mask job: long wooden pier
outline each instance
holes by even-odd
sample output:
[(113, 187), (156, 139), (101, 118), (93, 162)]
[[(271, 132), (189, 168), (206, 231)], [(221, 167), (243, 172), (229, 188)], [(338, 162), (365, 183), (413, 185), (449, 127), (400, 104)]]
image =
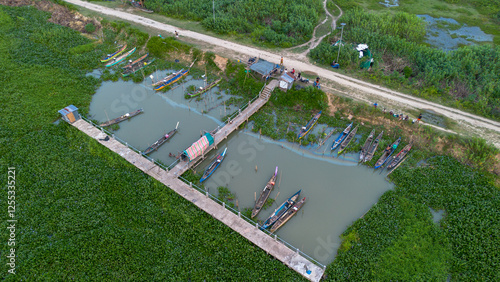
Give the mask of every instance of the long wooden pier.
[[(147, 159), (127, 146), (112, 138), (105, 139), (108, 135), (81, 118), (80, 119), (72, 123), (72, 125), (122, 157), (145, 173), (156, 179), (195, 205), (243, 236), (250, 241), (306, 278), (311, 281), (319, 281), (323, 275), (324, 269), (313, 263), (301, 255), (298, 250), (293, 250), (286, 246), (281, 242), (261, 231), (258, 227), (251, 224), (219, 204), (182, 181), (178, 178), (187, 168), (186, 163), (179, 163), (174, 169), (167, 171)], [(235, 130), (250, 116), (266, 103), (272, 90), (277, 86), (277, 81), (273, 81), (260, 93), (260, 97), (257, 99), (229, 123), (228, 123), (214, 135), (214, 145), (219, 143)]]

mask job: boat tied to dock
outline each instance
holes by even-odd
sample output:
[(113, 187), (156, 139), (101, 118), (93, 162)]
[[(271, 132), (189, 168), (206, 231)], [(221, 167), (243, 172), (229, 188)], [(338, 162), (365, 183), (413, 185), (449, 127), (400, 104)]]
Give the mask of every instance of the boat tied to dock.
[(264, 205), (273, 189), (275, 185), (276, 179), (277, 178), (278, 166), (276, 166), (275, 172), (262, 191), (260, 195), (258, 200), (256, 202), (254, 207), (252, 211), (251, 218), (254, 218), (260, 211)]

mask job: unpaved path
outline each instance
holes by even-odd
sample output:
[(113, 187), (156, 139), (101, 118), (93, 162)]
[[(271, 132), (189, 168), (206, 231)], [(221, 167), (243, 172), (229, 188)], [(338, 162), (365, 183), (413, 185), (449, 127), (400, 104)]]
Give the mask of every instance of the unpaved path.
[[(305, 46), (308, 46), (308, 49), (298, 55), (298, 58), (307, 60), (307, 55), (310, 51), (311, 50), (317, 47), (325, 37), (332, 33), (332, 31), (336, 29), (336, 23), (339, 18), (343, 15), (343, 11), (342, 10), (339, 6), (335, 4), (335, 6), (339, 9), (340, 13), (339, 16), (335, 17), (329, 12), (326, 5), (328, 0), (324, 0), (323, 5), (326, 15), (325, 19), (321, 22), (314, 28), (312, 37), (308, 42), (286, 49), (287, 50), (291, 50)], [(331, 18), (332, 20), (331, 27), (331, 31), (324, 35), (318, 38), (316, 38), (316, 30)]]
[[(478, 135), (484, 138), (500, 148), (500, 122), (495, 121), (458, 110), (415, 97), (397, 92), (386, 88), (340, 74), (331, 70), (325, 69), (292, 57), (284, 57), (284, 61), (285, 65), (292, 67), (299, 71), (320, 74), (322, 84), (326, 80), (340, 88), (345, 92), (353, 95), (375, 97), (376, 101), (380, 99), (390, 100), (410, 108), (427, 109), (431, 110), (458, 122), (462, 128), (464, 128), (472, 134)], [(65, 1), (88, 9), (160, 30), (168, 32), (173, 34), (175, 30), (179, 31), (181, 37), (191, 38), (225, 50), (225, 54), (232, 53), (240, 54), (238, 56), (257, 56), (268, 61), (279, 63), (282, 55), (266, 51), (260, 50), (256, 48), (242, 45), (203, 34), (182, 29), (137, 15), (104, 7), (91, 3), (78, 0), (65, 0)]]

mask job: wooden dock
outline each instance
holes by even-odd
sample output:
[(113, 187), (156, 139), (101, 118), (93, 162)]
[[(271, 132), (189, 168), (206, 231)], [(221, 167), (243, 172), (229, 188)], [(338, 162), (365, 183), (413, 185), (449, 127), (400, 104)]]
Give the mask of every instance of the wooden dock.
[(211, 151), (212, 149), (217, 148), (218, 144), (228, 137), (231, 133), (235, 131), (252, 115), (260, 109), (268, 100), (273, 90), (278, 86), (279, 82), (276, 80), (272, 80), (269, 84), (265, 86), (259, 95), (257, 99), (246, 108), (242, 111), (233, 119), (226, 123), (226, 125), (217, 131), (214, 136), (214, 143), (210, 146), (207, 149), (203, 154), (196, 159), (190, 162), (181, 160), (177, 165), (170, 170), (174, 175), (179, 176), (189, 169), (194, 168), (198, 164), (205, 158), (207, 153)]
[[(232, 212), (228, 210), (197, 190), (177, 178), (187, 169), (187, 162), (180, 163), (170, 171), (166, 171), (157, 165), (113, 138), (109, 138), (108, 141), (104, 141), (107, 135), (83, 119), (79, 119), (71, 124), (75, 127), (122, 157), (145, 173), (156, 179), (216, 219), (222, 222), (257, 246), (306, 278), (311, 281), (319, 281), (323, 275), (324, 269), (305, 258), (297, 250), (293, 250), (274, 238), (270, 236)], [(214, 145), (219, 143), (240, 126), (250, 116), (266, 103), (272, 90), (277, 86), (277, 81), (272, 81), (262, 92), (259, 97), (235, 118), (216, 133), (214, 137), (215, 140)]]

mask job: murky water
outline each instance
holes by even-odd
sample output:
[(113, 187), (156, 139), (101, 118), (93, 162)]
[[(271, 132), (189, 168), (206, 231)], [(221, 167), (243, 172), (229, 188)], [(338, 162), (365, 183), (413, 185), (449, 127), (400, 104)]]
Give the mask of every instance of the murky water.
[(426, 42), (434, 46), (442, 49), (446, 51), (455, 49), (463, 45), (469, 45), (476, 44), (476, 42), (484, 42), (493, 41), (493, 36), (484, 32), (478, 27), (472, 27), (459, 23), (455, 20), (450, 18), (442, 18), (444, 17), (437, 18), (427, 15), (416, 15), (426, 21), (428, 25), (427, 27)]
[[(279, 167), (278, 181), (270, 197), (277, 200), (272, 207), (262, 211), (256, 218), (262, 221), (279, 205), (298, 190), (302, 189), (302, 197), (307, 197), (306, 203), (296, 216), (276, 232), (279, 236), (312, 257), (325, 264), (332, 261), (341, 242), (339, 236), (352, 222), (362, 216), (378, 199), (383, 193), (393, 187), (379, 173), (362, 166), (357, 166), (356, 160), (358, 156), (353, 154), (337, 157), (337, 153), (331, 154), (329, 148), (338, 134), (333, 134), (320, 149), (315, 145), (303, 147), (284, 141), (274, 141), (247, 130), (243, 130), (233, 134), (219, 146), (218, 151), (228, 147), (226, 158), (217, 171), (204, 184), (215, 195), (219, 186), (227, 186), (236, 197), (239, 210), (253, 207), (254, 201), (273, 173), (275, 166)], [(90, 106), (91, 118), (103, 121), (107, 120), (106, 113), (110, 119), (139, 108), (144, 108), (144, 113), (120, 124), (120, 128), (115, 134), (133, 146), (143, 150), (165, 133), (175, 127), (176, 122), (180, 121), (178, 134), (150, 156), (169, 164), (175, 159), (168, 157), (169, 152), (176, 153), (185, 149), (200, 137), (200, 131), (213, 129), (221, 123), (219, 119), (225, 115), (221, 102), (229, 98), (226, 94), (215, 94), (218, 89), (207, 95), (207, 105), (202, 101), (197, 102), (185, 100), (182, 85), (165, 93), (155, 93), (150, 86), (150, 81), (142, 84), (120, 81), (104, 83), (95, 95)], [(207, 159), (196, 168), (198, 172), (203, 171), (217, 151), (212, 151)], [(203, 81), (188, 79), (184, 84), (184, 89), (190, 84), (202, 85)], [(313, 131), (316, 135), (324, 129), (325, 125), (318, 125)], [(202, 109), (214, 108), (206, 114), (202, 114)], [(325, 132), (329, 132), (331, 128), (326, 128)]]

